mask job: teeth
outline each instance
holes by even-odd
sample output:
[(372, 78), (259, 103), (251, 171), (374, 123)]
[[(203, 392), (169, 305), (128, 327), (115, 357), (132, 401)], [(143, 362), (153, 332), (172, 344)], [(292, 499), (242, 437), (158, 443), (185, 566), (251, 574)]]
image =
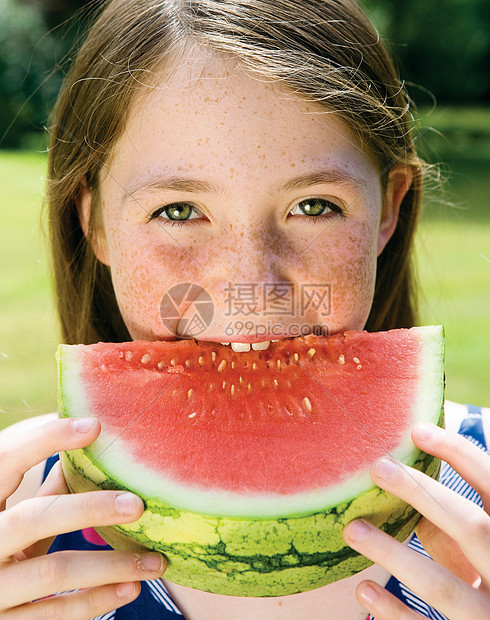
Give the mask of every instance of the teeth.
[(261, 342), (253, 343), (252, 344), (252, 349), (257, 350), (266, 350), (269, 346), (270, 342), (269, 340)]
[(270, 342), (276, 342), (273, 340), (271, 341), (267, 340), (266, 341), (258, 342), (250, 344), (251, 343), (227, 342), (220, 342), (221, 345), (227, 346), (231, 345), (231, 349), (235, 352), (246, 352), (250, 351), (251, 346), (253, 350), (265, 350), (269, 348)]
[(231, 346), (232, 350), (236, 352), (245, 352), (250, 351), (250, 343), (233, 343), (232, 341)]

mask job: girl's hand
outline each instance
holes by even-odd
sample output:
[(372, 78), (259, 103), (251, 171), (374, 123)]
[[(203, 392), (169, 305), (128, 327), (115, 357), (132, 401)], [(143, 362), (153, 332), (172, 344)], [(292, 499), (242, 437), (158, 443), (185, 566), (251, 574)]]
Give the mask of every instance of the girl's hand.
[[(416, 531), (423, 545), (434, 561), (408, 548), (363, 520), (352, 521), (344, 530), (345, 541), (354, 549), (386, 569), (426, 602), (452, 620), (488, 620), (490, 616), (490, 469), (490, 457), (458, 434), (446, 431), (435, 426), (423, 424), (413, 428), (412, 439), (417, 446), (449, 463), (481, 496), (485, 510), (422, 473), (391, 460), (383, 459), (374, 464), (371, 476), (378, 486), (398, 496), (416, 508), (423, 516)], [(378, 620), (416, 619), (422, 617), (380, 586), (370, 581), (365, 581), (358, 585), (356, 593), (359, 602)]]
[[(55, 466), (35, 497), (20, 502), (5, 510), (6, 500), (20, 485), (25, 472), (57, 451), (83, 447), (93, 442), (101, 430), (97, 420), (87, 419), (79, 420), (55, 420), (30, 428), (13, 426), (0, 432), (0, 618), (11, 620), (35, 618), (68, 618), (72, 620), (87, 620), (124, 605), (137, 597), (140, 589), (139, 580), (155, 579), (161, 576), (165, 567), (164, 557), (157, 553), (140, 554), (116, 551), (64, 551), (46, 555), (52, 540), (58, 534), (89, 527), (131, 522), (140, 517), (143, 511), (143, 502), (136, 496), (128, 493), (101, 491), (70, 495), (58, 462)], [(58, 596), (50, 596), (60, 592), (67, 592)]]

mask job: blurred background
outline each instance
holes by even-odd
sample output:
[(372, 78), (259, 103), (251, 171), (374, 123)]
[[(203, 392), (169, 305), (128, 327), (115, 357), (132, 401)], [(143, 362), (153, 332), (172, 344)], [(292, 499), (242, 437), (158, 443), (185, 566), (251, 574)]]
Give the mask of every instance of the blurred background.
[[(422, 155), (440, 171), (442, 184), (433, 183), (427, 192), (417, 246), (417, 263), (423, 294), (421, 312), (422, 324), (445, 324), (447, 340), (447, 398), (490, 407), (490, 173), (490, 3), (486, 0), (364, 0), (363, 5), (391, 50), (418, 108), (417, 139)], [(89, 13), (98, 4), (71, 0), (0, 0), (0, 403), (0, 428), (22, 418), (56, 410), (54, 353), (60, 339), (51, 298), (42, 209), (46, 138), (43, 130), (76, 42), (82, 37)]]

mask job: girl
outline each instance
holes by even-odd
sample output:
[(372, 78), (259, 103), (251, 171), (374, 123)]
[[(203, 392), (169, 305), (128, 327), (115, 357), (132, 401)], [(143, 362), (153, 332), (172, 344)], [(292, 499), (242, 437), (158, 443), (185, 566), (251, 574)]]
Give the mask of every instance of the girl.
[[(101, 12), (70, 71), (56, 107), (51, 130), (48, 195), (50, 228), (59, 314), (66, 343), (175, 338), (182, 334), (183, 319), (172, 333), (160, 318), (160, 301), (169, 288), (183, 282), (197, 282), (213, 297), (215, 318), (200, 336), (201, 340), (267, 346), (261, 306), (255, 316), (256, 334), (230, 333), (224, 293), (229, 283), (325, 284), (331, 288), (329, 332), (412, 326), (416, 321), (416, 302), (411, 266), (411, 247), (419, 209), (424, 172), (410, 134), (409, 100), (376, 33), (352, 0), (200, 0), (112, 0)], [(469, 485), (447, 465), (444, 480), (470, 499), (415, 471), (408, 472), (385, 459), (373, 464), (373, 482), (410, 502), (425, 516), (417, 532), (435, 561), (429, 560), (415, 538), (409, 548), (361, 520), (348, 525), (343, 533), (347, 543), (376, 563), (358, 575), (311, 592), (275, 599), (245, 599), (208, 594), (161, 581), (166, 561), (158, 554), (137, 555), (111, 550), (95, 537), (92, 526), (135, 521), (143, 511), (142, 501), (130, 494), (105, 491), (69, 496), (58, 464), (41, 484), (46, 458), (55, 452), (89, 445), (101, 430), (96, 420), (39, 420), (9, 428), (1, 434), (2, 500), (14, 494), (1, 515), (0, 618), (102, 618), (275, 619), (324, 618), (361, 619), (369, 612), (379, 620), (425, 617), (482, 620), (490, 614), (490, 518), (482, 507), (490, 503), (490, 460), (485, 452), (481, 410), (466, 415), (466, 407), (448, 406), (448, 431), (420, 426), (412, 431), (415, 444), (448, 462)], [(302, 314), (276, 316), (274, 337), (288, 337), (292, 323), (324, 324), (319, 308), (310, 307)]]

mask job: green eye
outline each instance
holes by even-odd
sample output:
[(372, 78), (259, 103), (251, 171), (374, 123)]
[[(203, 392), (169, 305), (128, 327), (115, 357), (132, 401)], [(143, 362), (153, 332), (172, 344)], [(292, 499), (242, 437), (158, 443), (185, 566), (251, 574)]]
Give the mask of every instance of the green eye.
[(323, 213), (327, 207), (326, 202), (322, 200), (313, 198), (311, 199), (305, 200), (298, 204), (299, 209), (306, 215), (310, 216), (314, 216), (319, 215)]
[(329, 200), (322, 198), (316, 198), (314, 197), (303, 200), (296, 204), (290, 212), (290, 215), (304, 215), (313, 217), (316, 216), (327, 216), (333, 212), (342, 216), (344, 215), (342, 208)]
[(158, 218), (162, 224), (175, 224), (187, 222), (190, 220), (197, 220), (189, 223), (196, 223), (202, 219), (202, 213), (195, 207), (191, 204), (183, 202), (177, 202), (158, 208), (157, 210), (150, 214), (148, 221), (157, 220)]
[(177, 203), (167, 206), (163, 211), (167, 216), (170, 220), (177, 221), (181, 221), (189, 219), (192, 214), (193, 208), (191, 205), (184, 203)]

